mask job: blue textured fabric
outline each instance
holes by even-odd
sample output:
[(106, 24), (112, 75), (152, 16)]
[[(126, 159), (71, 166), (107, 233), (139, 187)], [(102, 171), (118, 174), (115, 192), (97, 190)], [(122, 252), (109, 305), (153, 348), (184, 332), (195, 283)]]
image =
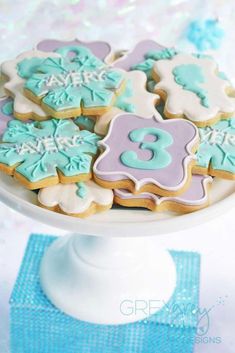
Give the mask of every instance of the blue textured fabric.
[(50, 303), (41, 290), (39, 282), (39, 267), (41, 259), (45, 250), (56, 238), (51, 236), (31, 235), (17, 280), (10, 300), (11, 308), (10, 314), (11, 318), (11, 353), (18, 353), (192, 353), (196, 334), (197, 320), (196, 310), (198, 306), (199, 288), (200, 256), (196, 253), (171, 251), (177, 270), (177, 285), (174, 295), (162, 310), (148, 319), (136, 323), (125, 325), (102, 325), (92, 324), (73, 319), (58, 310)]

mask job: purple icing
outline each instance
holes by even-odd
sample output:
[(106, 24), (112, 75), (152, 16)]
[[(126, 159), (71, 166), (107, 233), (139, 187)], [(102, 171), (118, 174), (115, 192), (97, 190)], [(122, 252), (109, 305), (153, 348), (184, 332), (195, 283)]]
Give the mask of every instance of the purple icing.
[(58, 40), (48, 39), (49, 40), (44, 40), (38, 43), (37, 48), (39, 50), (47, 52), (52, 52), (58, 49), (59, 48), (66, 46), (72, 46), (81, 45), (91, 50), (92, 53), (100, 59), (103, 60), (110, 54), (111, 50), (111, 48), (109, 44), (105, 42), (98, 41), (94, 42), (83, 42), (77, 39), (70, 41), (62, 41)]
[(13, 101), (11, 97), (0, 100), (0, 135), (2, 135), (7, 126), (7, 123), (12, 119), (14, 119), (14, 116), (12, 115), (5, 115), (2, 110), (2, 109), (4, 105)]
[(152, 40), (143, 40), (136, 45), (132, 51), (130, 51), (121, 58), (119, 59), (115, 62), (113, 64), (114, 67), (123, 69), (127, 71), (130, 71), (131, 67), (135, 65), (140, 63), (145, 60), (145, 56), (147, 52), (152, 51), (160, 51), (164, 49), (165, 47), (160, 45), (154, 41)]
[[(211, 179), (207, 176), (199, 175), (193, 175), (190, 187), (187, 189), (188, 190), (178, 197), (164, 197), (165, 201), (172, 200), (172, 199), (179, 202), (189, 204), (193, 202), (196, 203), (201, 201), (205, 198), (206, 194), (206, 189), (204, 186), (204, 182)], [(129, 190), (119, 189), (115, 189), (114, 192), (115, 195), (122, 199), (130, 200), (133, 199), (149, 199), (157, 202), (162, 200), (163, 198), (160, 196), (149, 193), (142, 193), (138, 195), (133, 194), (128, 191)]]
[[(102, 154), (95, 163), (94, 169), (97, 176), (103, 180), (112, 181), (120, 180), (129, 178), (145, 184), (147, 179), (151, 179), (148, 183), (152, 182), (161, 187), (168, 189), (175, 189), (182, 188), (186, 180), (185, 173), (186, 167), (192, 158), (187, 150), (188, 144), (193, 143), (195, 146), (198, 136), (197, 127), (188, 121), (180, 119), (174, 119), (161, 122), (157, 121), (154, 117), (151, 119), (144, 119), (132, 114), (120, 115), (112, 121), (108, 134), (104, 140), (106, 145), (110, 147), (110, 152)], [(172, 162), (165, 168), (153, 170), (147, 170), (130, 168), (121, 163), (120, 156), (125, 150), (134, 150), (141, 160), (149, 160), (153, 154), (149, 151), (139, 149), (139, 143), (131, 142), (128, 136), (131, 131), (135, 129), (146, 127), (155, 127), (170, 133), (174, 140), (173, 144), (166, 148), (172, 157)]]

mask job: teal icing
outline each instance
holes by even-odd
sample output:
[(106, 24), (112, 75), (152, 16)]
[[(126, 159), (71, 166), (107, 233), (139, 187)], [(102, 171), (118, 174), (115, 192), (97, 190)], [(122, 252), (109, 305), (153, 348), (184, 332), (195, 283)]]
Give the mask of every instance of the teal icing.
[(145, 73), (148, 79), (151, 79), (151, 75), (153, 66), (155, 61), (151, 59), (148, 59), (138, 64), (132, 66), (131, 69), (132, 70), (137, 70), (141, 71)]
[(68, 109), (77, 109), (81, 107), (87, 108), (100, 107), (105, 107), (111, 105), (115, 97), (115, 92), (121, 85), (124, 79), (124, 74), (117, 70), (105, 67), (103, 63), (88, 51), (85, 56), (77, 57), (75, 61), (70, 61), (68, 57), (52, 58), (46, 58), (36, 71), (25, 83), (25, 88), (32, 92), (36, 96), (42, 98), (42, 102), (51, 108), (56, 111), (60, 111)]
[(7, 102), (2, 106), (1, 110), (3, 114), (7, 116), (11, 116), (13, 114), (14, 108), (13, 109), (14, 104), (13, 101), (9, 101), (11, 102)]
[(88, 189), (85, 183), (83, 182), (78, 182), (80, 183), (76, 183), (76, 184), (78, 188), (76, 192), (77, 196), (78, 196), (83, 199), (87, 196)]
[(17, 64), (17, 71), (19, 76), (24, 79), (28, 79), (30, 77), (37, 71), (38, 67), (42, 64), (45, 59), (46, 58), (33, 57), (31, 58), (27, 58), (23, 60)]
[(115, 106), (122, 110), (127, 112), (134, 113), (136, 110), (136, 108), (134, 104), (130, 103), (126, 100), (129, 100), (127, 99), (133, 96), (133, 88), (131, 80), (128, 80), (126, 83), (125, 89), (123, 93), (119, 96), (117, 98), (115, 104)]
[(39, 181), (57, 175), (57, 169), (66, 177), (89, 173), (91, 168), (92, 160), (92, 155), (96, 155), (98, 148), (97, 143), (100, 138), (95, 134), (85, 130), (81, 131), (78, 128), (72, 121), (66, 119), (62, 120), (50, 119), (52, 120), (41, 122), (35, 122), (26, 124), (16, 120), (10, 121), (2, 139), (0, 146), (0, 163), (10, 166), (16, 165), (16, 171), (32, 182)]
[[(173, 139), (171, 135), (167, 132), (153, 127), (147, 128), (136, 129), (130, 132), (129, 137), (132, 142), (140, 143), (139, 148), (143, 150), (148, 150), (152, 152), (152, 157), (148, 160), (141, 160), (135, 151), (125, 151), (121, 154), (120, 158), (122, 163), (127, 166), (132, 168), (139, 169), (153, 170), (165, 168), (171, 163), (172, 159), (171, 155), (165, 149), (173, 143)], [(156, 136), (156, 141), (152, 142), (143, 142), (144, 138), (148, 135)]]
[(56, 49), (55, 51), (64, 57), (68, 58), (70, 61), (77, 62), (75, 61), (82, 63), (82, 64), (86, 63), (88, 58), (92, 57), (94, 61), (89, 60), (89, 69), (92, 64), (94, 69), (95, 68), (99, 65), (100, 66), (104, 66), (104, 64), (100, 59), (93, 55), (91, 51), (87, 48), (83, 46), (79, 45), (66, 45)]
[(171, 59), (176, 55), (179, 53), (176, 49), (172, 48), (166, 48), (160, 51), (149, 51), (145, 56), (146, 59), (151, 59), (156, 61), (161, 60), (167, 60)]
[(86, 116), (81, 116), (77, 118), (74, 121), (78, 126), (84, 128), (89, 131), (94, 131), (95, 121), (94, 119)]
[(209, 102), (208, 98), (207, 91), (200, 87), (200, 84), (202, 84), (205, 82), (205, 78), (202, 71), (201, 67), (195, 64), (184, 64), (175, 67), (172, 72), (176, 83), (183, 87), (183, 89), (190, 91), (194, 93), (200, 98), (201, 102), (201, 103), (204, 107), (209, 108)]
[(196, 155), (197, 157), (197, 165), (203, 168), (209, 169), (210, 166), (213, 170), (227, 171), (225, 172), (235, 173), (235, 118), (230, 119), (222, 120), (220, 122), (212, 126), (203, 128), (199, 128), (200, 139), (200, 143), (199, 148)]

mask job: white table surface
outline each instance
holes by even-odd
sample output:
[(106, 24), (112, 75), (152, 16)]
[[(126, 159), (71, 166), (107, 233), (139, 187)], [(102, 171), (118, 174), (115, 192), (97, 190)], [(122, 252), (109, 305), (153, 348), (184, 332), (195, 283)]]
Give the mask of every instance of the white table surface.
[[(234, 254), (235, 250), (235, 229), (234, 208), (224, 215), (218, 218), (205, 224), (199, 225), (193, 229), (167, 235), (159, 236), (159, 241), (169, 249), (198, 251), (202, 255), (201, 262), (201, 280), (200, 309), (210, 311), (208, 315), (209, 321), (209, 332), (200, 338), (204, 340), (196, 344), (195, 353), (234, 353), (235, 349), (235, 339), (234, 335), (235, 319), (235, 258)], [(30, 233), (40, 233), (58, 235), (65, 234), (59, 230), (51, 228), (27, 218), (11, 210), (4, 205), (0, 203), (0, 313), (0, 353), (9, 353), (9, 306), (8, 302), (19, 268), (28, 238)], [(217, 339), (220, 343), (214, 343)]]

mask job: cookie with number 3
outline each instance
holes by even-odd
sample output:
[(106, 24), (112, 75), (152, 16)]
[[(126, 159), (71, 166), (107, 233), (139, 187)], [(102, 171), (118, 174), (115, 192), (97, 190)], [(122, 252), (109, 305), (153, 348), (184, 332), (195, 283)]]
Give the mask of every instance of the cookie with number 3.
[(164, 196), (173, 196), (181, 194), (189, 187), (192, 175), (191, 172), (192, 167), (195, 163), (195, 157), (194, 153), (198, 145), (198, 131), (195, 125), (188, 121), (180, 119), (173, 120), (159, 121), (154, 117), (150, 119), (143, 119), (142, 117), (132, 114), (118, 115), (111, 123), (107, 136), (100, 143), (103, 152), (96, 161), (93, 168), (95, 180), (99, 184), (104, 187), (116, 189), (121, 188), (126, 189), (134, 193), (149, 192)]

